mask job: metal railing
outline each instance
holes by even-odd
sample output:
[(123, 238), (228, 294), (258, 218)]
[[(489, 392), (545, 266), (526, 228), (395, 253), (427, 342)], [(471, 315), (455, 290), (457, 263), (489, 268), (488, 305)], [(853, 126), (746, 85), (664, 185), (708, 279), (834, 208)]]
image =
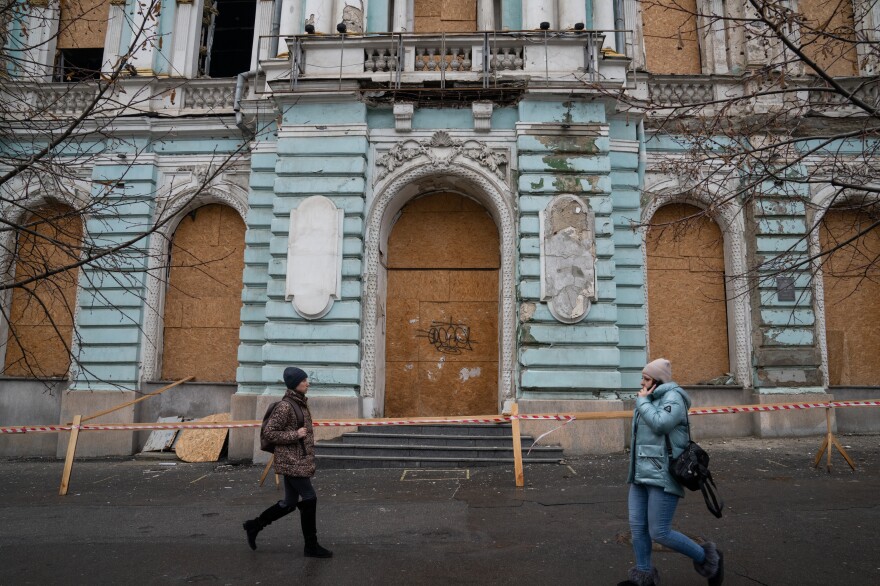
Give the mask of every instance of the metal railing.
[[(633, 62), (628, 56), (602, 48), (607, 37), (630, 39), (633, 31), (568, 30), (564, 31), (491, 31), (468, 33), (382, 33), (362, 35), (340, 34), (316, 34), (279, 37), (278, 50), (286, 46), (287, 52), (276, 57), (270, 56), (260, 62), (268, 70), (282, 58), (289, 61), (289, 90), (302, 92), (301, 82), (337, 80), (341, 86), (343, 80), (369, 82), (374, 89), (381, 85), (394, 90), (430, 83), (432, 89), (462, 88), (461, 81), (487, 90), (510, 81), (548, 87), (574, 83), (603, 84), (625, 83)], [(260, 37), (260, 47), (272, 47), (275, 37)], [(326, 84), (315, 91), (328, 91)], [(624, 50), (632, 44), (623, 41)]]

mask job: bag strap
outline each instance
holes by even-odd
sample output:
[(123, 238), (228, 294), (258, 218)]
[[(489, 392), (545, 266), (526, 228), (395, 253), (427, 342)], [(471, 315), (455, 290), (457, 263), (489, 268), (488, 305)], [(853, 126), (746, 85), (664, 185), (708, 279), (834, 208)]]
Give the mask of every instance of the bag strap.
[(724, 501), (716, 494), (717, 488), (712, 477), (711, 472), (706, 470), (707, 482), (701, 479), (700, 486), (707, 508), (716, 518), (721, 518), (724, 505)]
[[(305, 423), (304, 415), (301, 406), (295, 401), (284, 396), (283, 400), (287, 401), (293, 409), (296, 427), (297, 431), (300, 427), (304, 427)], [(299, 441), (305, 450), (304, 439), (299, 437)]]
[[(669, 436), (669, 434), (665, 434), (664, 438), (667, 450), (668, 458), (671, 462), (673, 459), (672, 452), (672, 448)], [(688, 436), (689, 442), (692, 441), (689, 422), (688, 411), (687, 405), (685, 404), (686, 425)], [(680, 392), (679, 394), (680, 398), (681, 396)]]
[(296, 430), (305, 425), (304, 415), (302, 410), (299, 404), (289, 398), (285, 397), (284, 399), (290, 404), (293, 409), (295, 416)]

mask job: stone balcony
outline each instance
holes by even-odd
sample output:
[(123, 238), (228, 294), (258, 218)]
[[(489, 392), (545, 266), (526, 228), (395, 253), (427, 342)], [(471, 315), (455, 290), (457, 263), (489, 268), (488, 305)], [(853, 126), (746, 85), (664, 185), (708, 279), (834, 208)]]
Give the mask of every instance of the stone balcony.
[(78, 117), (88, 111), (87, 118), (107, 118), (124, 115), (150, 114), (164, 116), (231, 115), (234, 111), (236, 79), (181, 79), (138, 77), (125, 77), (120, 79), (99, 97), (99, 82), (91, 81), (75, 83), (35, 83), (31, 82), (7, 83), (1, 91), (10, 118), (53, 120), (61, 121)]
[(298, 35), (280, 39), (279, 46), (288, 48), (287, 54), (274, 59), (261, 60), (260, 65), (271, 91), (306, 93), (312, 91), (332, 91), (334, 81), (341, 87), (355, 82), (363, 89), (383, 89), (404, 90), (418, 88), (436, 90), (469, 88), (484, 89), (514, 85), (532, 88), (617, 88), (626, 83), (632, 61), (627, 56), (601, 50), (606, 34), (600, 31), (535, 31), (419, 34), (411, 33), (388, 33), (365, 35)]

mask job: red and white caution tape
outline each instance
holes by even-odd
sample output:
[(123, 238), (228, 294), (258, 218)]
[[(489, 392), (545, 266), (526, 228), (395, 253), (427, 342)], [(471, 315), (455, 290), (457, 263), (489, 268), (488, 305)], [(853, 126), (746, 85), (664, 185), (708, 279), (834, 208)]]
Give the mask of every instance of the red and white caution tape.
[(779, 411), (821, 408), (842, 407), (880, 406), (880, 401), (834, 401), (830, 402), (799, 403), (772, 405), (732, 406), (729, 407), (692, 409), (688, 412), (695, 415), (712, 414), (726, 414), (756, 412)]
[[(514, 420), (551, 420), (569, 422), (575, 420), (575, 416), (568, 414), (521, 414), (514, 416), (501, 415), (489, 417), (467, 418), (438, 418), (332, 421), (315, 421), (313, 425), (319, 427), (396, 426), (442, 424), (503, 423)], [(198, 429), (259, 428), (261, 421), (246, 422), (196, 422), (136, 424), (82, 424), (77, 428), (82, 431), (153, 430)], [(758, 405), (692, 409), (689, 413), (696, 415), (724, 414), (821, 408), (880, 406), (880, 401), (833, 401), (831, 402), (799, 403), (772, 405)], [(0, 427), (0, 433), (6, 434), (67, 432), (77, 427), (72, 425), (37, 425), (33, 426), (12, 426)]]

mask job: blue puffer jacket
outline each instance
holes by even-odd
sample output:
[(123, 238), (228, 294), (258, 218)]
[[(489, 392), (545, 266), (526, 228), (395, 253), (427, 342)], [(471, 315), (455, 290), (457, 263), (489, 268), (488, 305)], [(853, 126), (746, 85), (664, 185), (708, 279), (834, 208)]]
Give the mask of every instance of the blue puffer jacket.
[(669, 461), (664, 436), (669, 435), (674, 458), (678, 456), (688, 444), (689, 438), (687, 427), (686, 413), (691, 404), (691, 400), (685, 391), (673, 381), (658, 386), (651, 395), (637, 399), (633, 418), (629, 476), (627, 482), (663, 487), (664, 491), (683, 497), (684, 492), (680, 484), (673, 479), (669, 473)]

